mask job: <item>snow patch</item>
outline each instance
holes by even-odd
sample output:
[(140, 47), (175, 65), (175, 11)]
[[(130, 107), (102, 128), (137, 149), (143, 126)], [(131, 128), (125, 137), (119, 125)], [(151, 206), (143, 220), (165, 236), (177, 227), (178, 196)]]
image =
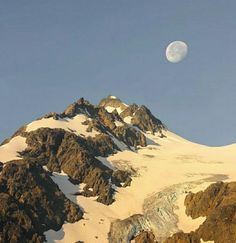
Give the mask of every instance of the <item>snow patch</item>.
[(116, 110), (118, 114), (122, 114), (120, 113), (123, 112), (126, 108), (127, 106), (128, 108), (128, 105), (124, 103), (122, 103), (121, 106), (117, 107), (110, 106), (106, 106), (105, 108), (107, 111), (107, 112), (111, 113), (115, 110)]
[(85, 183), (80, 183), (79, 186), (79, 192), (83, 192), (85, 187), (87, 184)]
[(80, 191), (81, 189), (79, 185), (75, 185), (70, 182), (67, 174), (63, 172), (60, 173), (54, 172), (52, 177), (51, 177), (54, 182), (58, 185), (60, 189), (66, 196), (69, 199), (75, 203), (76, 203), (76, 196), (74, 194)]
[(116, 108), (110, 106), (106, 106), (105, 108), (107, 112), (112, 113)]
[(125, 123), (130, 124), (131, 124), (132, 116), (128, 116), (123, 119)]
[(125, 143), (120, 141), (112, 135), (110, 133), (111, 137), (111, 138), (118, 148), (122, 151), (129, 149), (128, 148), (128, 147)]
[(89, 136), (94, 137), (100, 133), (98, 132), (93, 129), (93, 131), (91, 132), (87, 132), (88, 125), (84, 125), (83, 123), (88, 120), (91, 119), (86, 116), (87, 115), (81, 114), (79, 114), (72, 118), (67, 118), (56, 120), (51, 117), (49, 118), (44, 118), (40, 120), (37, 120), (27, 125), (26, 130), (28, 132), (34, 131), (40, 128), (49, 128), (53, 129), (58, 128), (63, 129), (67, 131), (75, 133), (76, 135)]
[(116, 109), (119, 115), (120, 113), (121, 115), (121, 111), (122, 113), (124, 109), (120, 107), (116, 108)]
[(43, 166), (43, 169), (48, 172), (49, 171), (47, 167), (48, 166)]
[(8, 142), (8, 143), (1, 146), (0, 147), (0, 161), (4, 163), (8, 161), (14, 160), (18, 160), (22, 159), (18, 153), (23, 151), (27, 148), (26, 139), (26, 138), (21, 136), (17, 136), (13, 138)]
[(125, 125), (123, 123), (119, 121), (115, 121), (115, 124), (117, 127)]
[(214, 243), (214, 241), (205, 241), (202, 239), (200, 239), (201, 243)]
[(107, 167), (113, 170), (117, 169), (108, 161), (106, 157), (98, 156), (94, 157), (99, 160), (101, 162)]

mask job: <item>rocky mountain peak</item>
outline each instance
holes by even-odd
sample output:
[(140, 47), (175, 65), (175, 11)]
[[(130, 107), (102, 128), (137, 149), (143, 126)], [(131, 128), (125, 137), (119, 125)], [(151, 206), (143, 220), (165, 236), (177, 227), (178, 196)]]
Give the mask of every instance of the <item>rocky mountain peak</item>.
[[(229, 166), (234, 165), (235, 151), (225, 150), (230, 154), (225, 157), (232, 161), (225, 163), (218, 150), (205, 148), (196, 144), (185, 141), (169, 132), (165, 133), (166, 127), (146, 106), (134, 104), (128, 105), (115, 96), (109, 96), (96, 105), (82, 98), (71, 104), (61, 113), (52, 112), (18, 129), (11, 137), (0, 144), (0, 242), (26, 242), (35, 243), (52, 242), (59, 237), (55, 236), (57, 230), (66, 237), (72, 232), (76, 232), (76, 238), (72, 241), (63, 238), (65, 242), (108, 242), (116, 243), (137, 242), (162, 242), (167, 243), (213, 241), (217, 243), (228, 242), (236, 242), (236, 182), (226, 183), (221, 182), (211, 185), (204, 191), (192, 193), (191, 190), (204, 183), (210, 183), (215, 181), (228, 179)], [(193, 218), (205, 217), (205, 221), (200, 225), (185, 231), (177, 225), (178, 220), (183, 216), (175, 209), (184, 204), (178, 200), (185, 195), (186, 214)], [(178, 178), (171, 183), (176, 183), (160, 191), (168, 177)], [(217, 173), (222, 169), (222, 174), (218, 174), (208, 178), (209, 173), (213, 173), (217, 164)], [(79, 227), (67, 230), (64, 226), (65, 222), (70, 227)], [(179, 181), (179, 177), (184, 179), (186, 175), (186, 181)], [(53, 230), (53, 239), (49, 236)], [(105, 231), (102, 224), (106, 224)], [(201, 175), (200, 179), (195, 178)], [(196, 162), (197, 166), (193, 167)]]
[(146, 132), (148, 131), (153, 133), (158, 132), (162, 135), (163, 135), (162, 130), (166, 130), (166, 126), (158, 119), (155, 117), (147, 107), (143, 105), (139, 106), (140, 105), (134, 104), (128, 105), (124, 103), (118, 98), (114, 96), (109, 96), (106, 98), (101, 100), (99, 104), (99, 107), (103, 107), (110, 113), (118, 113), (118, 114), (123, 120), (125, 122), (138, 128), (142, 131)]
[(71, 117), (69, 118), (76, 116), (74, 115), (83, 114), (90, 115), (90, 112), (93, 112), (94, 108), (94, 106), (87, 100), (86, 100), (82, 97), (75, 102), (69, 105), (64, 111), (61, 115), (64, 117)]
[(121, 99), (120, 99), (115, 96), (111, 96), (111, 95), (101, 100), (98, 106), (100, 107), (104, 107), (105, 108), (109, 111), (110, 110), (111, 112), (113, 108), (114, 111), (114, 109), (118, 109), (123, 110), (127, 108), (129, 106), (124, 103), (123, 103)]

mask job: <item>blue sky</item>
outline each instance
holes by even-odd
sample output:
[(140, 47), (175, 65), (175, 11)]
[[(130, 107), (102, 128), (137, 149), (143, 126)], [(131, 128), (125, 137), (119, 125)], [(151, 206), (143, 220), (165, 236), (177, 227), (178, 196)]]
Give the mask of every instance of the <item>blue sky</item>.
[[(175, 1), (171, 0), (98, 0), (67, 0), (15, 1), (2, 1), (0, 8), (0, 107), (1, 114), (0, 125), (0, 139), (2, 140), (13, 133), (20, 126), (50, 111), (60, 112), (70, 103), (82, 96), (96, 104), (100, 99), (110, 94), (116, 95), (126, 102), (144, 104), (173, 131), (193, 141), (210, 145), (223, 145), (236, 142), (236, 53), (235, 49), (236, 33), (235, 1), (201, 0), (196, 1), (182, 0)], [(165, 57), (165, 48), (172, 40), (183, 40), (189, 45), (188, 57), (178, 64), (170, 64)]]

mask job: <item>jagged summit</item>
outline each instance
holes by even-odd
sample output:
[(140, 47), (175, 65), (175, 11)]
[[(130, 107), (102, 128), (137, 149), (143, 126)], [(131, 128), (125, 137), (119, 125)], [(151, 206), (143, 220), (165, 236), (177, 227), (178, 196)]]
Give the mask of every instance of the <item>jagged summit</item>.
[(72, 104), (69, 105), (64, 111), (61, 115), (63, 116), (61, 117), (73, 117), (78, 114), (85, 114), (90, 116), (90, 115), (94, 114), (94, 107), (87, 99), (86, 101), (83, 97), (81, 98)]
[(118, 98), (114, 96), (108, 96), (108, 97), (101, 100), (99, 104), (99, 107), (104, 107), (108, 112), (112, 112), (112, 111), (116, 110), (119, 114), (128, 107), (128, 105), (124, 103)]
[(165, 125), (151, 113), (151, 112), (147, 107), (143, 105), (139, 106), (140, 105), (134, 104), (128, 105), (124, 103), (118, 98), (114, 96), (109, 96), (106, 98), (101, 100), (99, 104), (100, 107), (104, 107), (109, 113), (113, 113), (115, 112), (119, 114), (119, 115), (123, 120), (125, 122), (132, 125), (137, 127), (141, 130), (146, 132), (149, 131), (153, 133), (158, 132), (163, 135), (161, 130), (165, 130), (167, 129)]
[[(156, 132), (163, 136), (163, 131), (167, 129), (165, 125), (157, 118), (156, 118), (146, 106), (134, 104), (129, 105), (123, 102), (118, 98), (114, 96), (109, 96), (101, 100), (98, 105), (92, 105), (89, 101), (82, 98), (71, 104), (61, 113), (50, 112), (42, 118), (52, 118), (56, 120), (60, 119), (69, 118), (74, 118), (78, 115), (82, 114), (92, 119), (97, 121), (101, 121), (105, 122), (107, 126), (111, 129), (113, 129), (115, 125), (123, 123), (125, 125), (134, 126), (144, 132), (150, 132), (154, 134)], [(97, 123), (97, 130), (99, 126)]]

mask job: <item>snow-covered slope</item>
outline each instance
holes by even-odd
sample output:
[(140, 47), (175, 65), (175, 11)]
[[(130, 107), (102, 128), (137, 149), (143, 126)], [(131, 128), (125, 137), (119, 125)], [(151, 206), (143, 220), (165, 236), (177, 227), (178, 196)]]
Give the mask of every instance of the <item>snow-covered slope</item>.
[(9, 141), (9, 142), (1, 146), (0, 147), (0, 161), (5, 163), (6, 162), (12, 160), (17, 160), (21, 159), (19, 152), (20, 152), (26, 149), (27, 145), (25, 141), (27, 139), (21, 136), (17, 136), (13, 138)]
[[(59, 161), (70, 149), (76, 155), (76, 159), (87, 157), (83, 155), (77, 158), (77, 149), (81, 149), (94, 141), (97, 147), (102, 147), (103, 156), (99, 154), (95, 156), (96, 160), (91, 162), (93, 157), (89, 157), (89, 164), (95, 165), (96, 174), (90, 174), (96, 178), (98, 170), (106, 169), (106, 177), (117, 171), (125, 171), (132, 176), (131, 185), (124, 187), (115, 185), (109, 178), (108, 184), (116, 191), (114, 195), (114, 202), (107, 205), (97, 201), (99, 193), (93, 194), (96, 185), (87, 178), (83, 183), (73, 183), (68, 174), (62, 170), (58, 172), (62, 167), (56, 167), (55, 171), (51, 168), (51, 177), (68, 199), (77, 204), (83, 209), (84, 213), (83, 219), (73, 223), (65, 223), (59, 231), (49, 230), (45, 233), (48, 242), (54, 242), (73, 243), (79, 241), (87, 243), (99, 242), (126, 243), (139, 233), (143, 231), (152, 231), (156, 238), (161, 242), (173, 234), (180, 231), (188, 232), (196, 230), (206, 217), (200, 217), (194, 220), (185, 214), (184, 198), (189, 191), (196, 192), (204, 189), (212, 183), (218, 181), (229, 181), (236, 180), (236, 163), (235, 158), (236, 144), (222, 147), (209, 147), (191, 142), (167, 130), (160, 120), (154, 117), (146, 107), (134, 105), (129, 106), (114, 96), (110, 96), (100, 102), (99, 107), (94, 107), (83, 100), (69, 106), (64, 113), (44, 117), (25, 126), (22, 135), (13, 136), (9, 141), (0, 147), (0, 162), (6, 163), (12, 160), (21, 160), (20, 153), (36, 145), (36, 149), (29, 152), (28, 156), (33, 155), (33, 159), (37, 155), (42, 160), (39, 153), (43, 151), (48, 160)], [(24, 133), (31, 134), (43, 128), (64, 130), (67, 134), (59, 132), (59, 136), (46, 138), (54, 150), (52, 154), (60, 154), (53, 160), (45, 147), (45, 138), (49, 130), (44, 130), (35, 135), (24, 137)], [(67, 138), (70, 144), (54, 148), (62, 139)], [(73, 169), (77, 169), (76, 164), (71, 164), (72, 170), (68, 169), (71, 165), (67, 163), (65, 168), (73, 174)], [(87, 188), (87, 194), (81, 193), (89, 182), (93, 187)], [(103, 147), (112, 146), (107, 157)], [(81, 147), (75, 147), (76, 139), (79, 139)], [(42, 167), (48, 172), (47, 163)], [(65, 157), (72, 163), (71, 156)], [(100, 182), (98, 177), (99, 186), (107, 181)], [(144, 144), (142, 136), (144, 136), (146, 142)]]
[[(157, 237), (164, 238), (180, 230), (187, 232), (194, 230), (206, 219), (204, 218), (192, 219), (185, 214), (184, 200), (185, 196), (188, 191), (198, 191), (204, 189), (213, 182), (220, 180), (236, 180), (236, 168), (235, 157), (236, 145), (221, 147), (209, 147), (190, 142), (170, 132), (165, 132), (166, 138), (161, 138), (155, 135), (146, 134), (155, 144), (143, 148), (139, 148), (138, 152), (126, 151), (120, 152), (107, 158), (111, 165), (119, 168), (130, 169), (134, 169), (138, 172), (138, 176), (134, 177), (130, 187), (124, 188), (119, 188), (115, 198), (115, 202), (112, 205), (106, 206), (95, 201), (94, 198), (86, 198), (82, 196), (74, 197), (78, 204), (81, 205), (85, 212), (84, 219), (73, 224), (65, 224), (59, 232), (55, 232), (51, 231), (47, 232), (47, 239), (51, 242), (57, 238), (56, 242), (74, 242), (79, 239), (85, 242), (108, 242), (108, 234), (110, 230), (110, 224), (118, 219), (123, 221), (133, 215), (140, 214), (145, 215), (146, 224), (143, 225), (143, 230), (151, 230), (156, 233)], [(120, 223), (114, 230), (113, 242), (127, 242), (129, 233), (126, 228), (126, 223), (122, 227)], [(58, 185), (63, 191), (64, 183), (71, 183), (68, 180)], [(119, 237), (123, 237), (123, 241), (116, 240)], [(130, 231), (139, 229), (134, 227)]]
[(91, 137), (98, 135), (99, 133), (95, 131), (89, 132), (87, 132), (88, 126), (88, 125), (83, 124), (87, 121), (91, 120), (89, 117), (83, 114), (79, 114), (72, 118), (65, 118), (56, 120), (51, 117), (49, 118), (43, 118), (39, 120), (34, 121), (28, 125), (27, 124), (26, 132), (29, 132), (37, 130), (39, 128), (43, 128), (45, 127), (54, 129), (57, 128), (63, 129), (67, 131), (75, 133), (76, 135), (85, 136), (93, 136)]

